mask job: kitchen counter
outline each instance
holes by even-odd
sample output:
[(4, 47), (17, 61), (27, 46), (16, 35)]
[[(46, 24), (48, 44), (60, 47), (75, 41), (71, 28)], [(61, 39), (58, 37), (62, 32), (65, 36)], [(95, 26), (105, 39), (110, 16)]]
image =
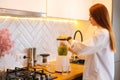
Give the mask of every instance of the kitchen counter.
[(55, 73), (54, 75), (58, 77), (59, 78), (54, 79), (57, 80), (71, 80), (78, 77), (82, 76), (83, 72), (83, 67), (85, 66), (78, 64), (71, 64), (71, 72), (66, 74), (67, 75), (62, 75), (62, 73)]
[[(53, 62), (49, 64), (52, 66), (42, 66), (42, 70), (43, 68), (46, 72), (46, 70), (54, 73), (50, 73), (52, 77), (53, 76), (56, 76), (57, 78), (53, 80), (71, 80), (76, 78), (82, 76), (83, 72), (84, 65), (79, 64), (75, 64), (71, 63), (70, 66), (71, 64), (71, 71), (68, 73), (64, 75), (61, 74), (63, 73), (53, 72), (54, 71), (53, 68), (55, 67), (55, 63)], [(39, 70), (41, 66), (40, 66), (35, 67)], [(52, 67), (52, 68), (51, 69), (51, 67)]]

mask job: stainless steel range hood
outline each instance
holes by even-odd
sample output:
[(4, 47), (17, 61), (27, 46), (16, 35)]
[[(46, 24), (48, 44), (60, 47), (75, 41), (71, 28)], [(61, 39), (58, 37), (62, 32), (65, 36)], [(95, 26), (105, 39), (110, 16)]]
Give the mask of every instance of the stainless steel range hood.
[(30, 11), (18, 10), (14, 9), (0, 8), (0, 16), (7, 16), (20, 17), (46, 17), (46, 13), (34, 12)]

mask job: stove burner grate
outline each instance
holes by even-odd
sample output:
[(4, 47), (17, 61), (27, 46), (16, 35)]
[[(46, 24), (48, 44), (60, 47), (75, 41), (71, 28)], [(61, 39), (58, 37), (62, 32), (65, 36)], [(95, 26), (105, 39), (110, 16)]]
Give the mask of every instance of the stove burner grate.
[(6, 80), (52, 80), (56, 78), (57, 78), (57, 77), (46, 74), (45, 74), (43, 70), (38, 71), (40, 72), (36, 71), (36, 69), (34, 69), (34, 71), (27, 70), (29, 69), (26, 67), (23, 68), (15, 67), (15, 69), (7, 69), (6, 76)]

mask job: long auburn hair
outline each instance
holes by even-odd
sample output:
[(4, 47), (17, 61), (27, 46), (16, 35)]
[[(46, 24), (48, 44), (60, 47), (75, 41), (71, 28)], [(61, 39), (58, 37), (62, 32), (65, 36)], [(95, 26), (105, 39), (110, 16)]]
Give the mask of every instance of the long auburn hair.
[(112, 28), (110, 21), (110, 19), (109, 14), (107, 8), (102, 4), (98, 3), (90, 7), (89, 11), (91, 16), (92, 16), (97, 23), (99, 25), (104, 28), (105, 28), (109, 31), (109, 35), (110, 37), (109, 36), (110, 40), (110, 46), (111, 50), (115, 52), (116, 51), (116, 47), (115, 40)]

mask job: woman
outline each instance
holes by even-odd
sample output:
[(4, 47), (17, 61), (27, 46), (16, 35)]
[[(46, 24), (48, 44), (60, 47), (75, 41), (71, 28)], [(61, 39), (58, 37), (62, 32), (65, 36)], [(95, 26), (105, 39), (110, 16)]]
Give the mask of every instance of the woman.
[(70, 38), (68, 38), (68, 41), (71, 45), (72, 46), (68, 49), (73, 53), (78, 54), (82, 54), (82, 53), (86, 55), (85, 65), (84, 70), (83, 76), (83, 80), (114, 80), (114, 52), (116, 51), (115, 42), (112, 29), (110, 22), (109, 15), (106, 7), (102, 4), (99, 3), (94, 5), (89, 9), (90, 14), (90, 18), (89, 19), (92, 25), (96, 27), (96, 29), (94, 33), (91, 38), (85, 41), (84, 41), (81, 43), (77, 41), (73, 40)]

